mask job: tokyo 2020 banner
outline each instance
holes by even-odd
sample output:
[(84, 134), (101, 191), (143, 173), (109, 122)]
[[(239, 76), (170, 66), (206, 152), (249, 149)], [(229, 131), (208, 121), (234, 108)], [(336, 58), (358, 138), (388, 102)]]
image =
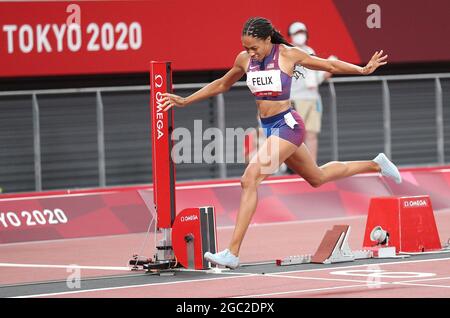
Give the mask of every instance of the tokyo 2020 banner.
[(427, 3), (416, 0), (354, 0), (317, 0), (313, 1), (295, 0), (271, 1), (267, 0), (249, 1), (232, 0), (224, 1), (196, 0), (147, 0), (136, 1), (0, 1), (0, 77), (93, 74), (147, 72), (149, 60), (171, 60), (175, 71), (226, 69), (232, 65), (236, 56), (242, 49), (240, 35), (244, 23), (250, 16), (262, 16), (268, 18), (285, 36), (290, 23), (299, 20), (305, 23), (309, 30), (309, 45), (314, 48), (319, 56), (327, 57), (333, 55), (353, 63), (365, 63), (375, 51), (382, 49), (389, 55), (389, 61), (399, 63), (441, 61), (450, 61), (450, 41), (445, 40), (450, 31), (450, 21), (447, 16), (450, 11), (450, 0), (434, 0)]

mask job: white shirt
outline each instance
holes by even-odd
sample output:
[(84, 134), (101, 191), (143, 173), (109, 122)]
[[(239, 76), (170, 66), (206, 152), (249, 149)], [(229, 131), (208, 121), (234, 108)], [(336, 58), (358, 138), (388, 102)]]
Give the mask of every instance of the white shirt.
[[(291, 99), (311, 100), (315, 101), (320, 100), (320, 97), (318, 88), (320, 84), (324, 81), (325, 73), (324, 71), (319, 71), (311, 70), (301, 66), (296, 66), (295, 70), (303, 74), (297, 80), (294, 76), (292, 79), (291, 90)], [(315, 54), (314, 50), (308, 46), (305, 45), (300, 48), (308, 53), (308, 54), (313, 55)]]

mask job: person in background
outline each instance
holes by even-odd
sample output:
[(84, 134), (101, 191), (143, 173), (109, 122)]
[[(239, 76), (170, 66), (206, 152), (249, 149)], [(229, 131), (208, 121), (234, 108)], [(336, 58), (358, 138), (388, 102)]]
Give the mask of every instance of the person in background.
[[(319, 86), (325, 80), (331, 77), (332, 74), (328, 72), (311, 70), (300, 66), (296, 66), (297, 76), (292, 79), (291, 90), (291, 104), (304, 120), (306, 130), (305, 143), (309, 151), (314, 162), (317, 162), (318, 144), (318, 136), (321, 130), (322, 108), (322, 101), (319, 92)], [(301, 49), (310, 55), (315, 56), (315, 51), (310, 47), (306, 45), (309, 37), (308, 30), (305, 24), (301, 22), (294, 22), (289, 26), (288, 33), (292, 44)], [(336, 57), (331, 56), (327, 59), (336, 60)]]

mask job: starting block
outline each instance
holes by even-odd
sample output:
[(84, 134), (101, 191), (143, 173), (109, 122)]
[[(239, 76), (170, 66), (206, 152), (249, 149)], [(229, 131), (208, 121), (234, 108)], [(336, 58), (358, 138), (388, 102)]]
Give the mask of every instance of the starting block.
[(331, 230), (327, 231), (323, 239), (316, 252), (312, 258), (310, 263), (317, 263), (328, 264), (353, 261), (358, 258), (368, 258), (372, 256), (370, 252), (364, 253), (364, 251), (359, 251), (356, 253), (352, 252), (348, 243), (349, 236), (351, 227), (348, 225), (335, 225)]
[(373, 251), (365, 250), (352, 251), (348, 243), (348, 240), (351, 228), (349, 225), (335, 225), (332, 229), (327, 231), (314, 255), (308, 255), (290, 256), (283, 259), (276, 260), (276, 265), (281, 266), (299, 264), (315, 263), (322, 264), (328, 264), (353, 261), (357, 259), (365, 259), (373, 257)]
[(305, 254), (307, 255), (302, 255), (290, 256), (283, 259), (277, 259), (276, 261), (276, 265), (279, 266), (293, 265), (300, 264), (306, 264), (311, 263), (311, 259), (312, 255), (310, 254)]
[[(376, 197), (371, 199), (364, 237), (363, 250), (352, 251), (349, 246), (348, 241), (351, 226), (345, 225), (335, 225), (332, 229), (327, 231), (314, 255), (308, 255), (292, 256), (276, 261), (277, 266), (312, 263), (321, 264), (328, 264), (353, 261), (357, 259), (382, 258), (404, 258), (414, 254), (448, 252), (450, 248), (450, 242), (445, 249), (441, 245), (430, 198), (427, 194), (422, 196), (406, 196)], [(384, 241), (372, 240), (371, 233), (378, 229), (383, 232), (385, 237)]]

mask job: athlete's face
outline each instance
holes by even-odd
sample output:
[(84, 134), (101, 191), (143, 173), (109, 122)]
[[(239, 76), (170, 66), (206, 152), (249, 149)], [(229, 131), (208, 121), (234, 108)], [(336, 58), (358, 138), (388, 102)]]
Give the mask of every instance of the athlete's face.
[(242, 42), (243, 46), (247, 52), (248, 52), (251, 57), (259, 61), (262, 61), (266, 55), (267, 56), (270, 52), (271, 46), (271, 40), (270, 35), (267, 39), (262, 39), (251, 36), (244, 35), (243, 37), (242, 35)]

